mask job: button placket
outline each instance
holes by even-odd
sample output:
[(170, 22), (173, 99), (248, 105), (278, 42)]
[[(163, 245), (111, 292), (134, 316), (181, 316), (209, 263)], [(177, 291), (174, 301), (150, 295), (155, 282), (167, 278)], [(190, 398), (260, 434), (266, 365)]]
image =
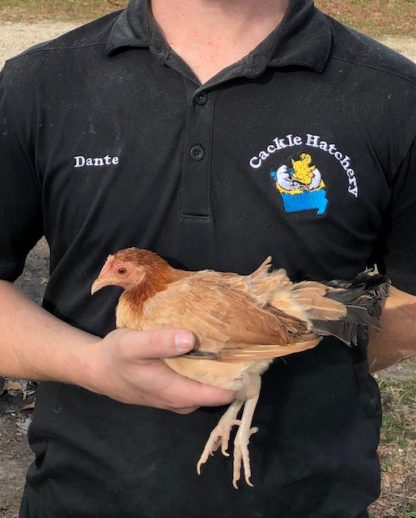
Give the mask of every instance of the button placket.
[[(182, 180), (182, 214), (185, 216), (191, 216), (194, 218), (207, 219), (210, 215), (210, 165), (211, 143), (213, 108), (213, 102), (208, 102), (208, 95), (204, 92), (188, 92), (191, 94), (188, 98), (189, 106), (186, 124), (186, 135), (184, 143), (185, 147)], [(214, 94), (210, 92), (210, 99)]]

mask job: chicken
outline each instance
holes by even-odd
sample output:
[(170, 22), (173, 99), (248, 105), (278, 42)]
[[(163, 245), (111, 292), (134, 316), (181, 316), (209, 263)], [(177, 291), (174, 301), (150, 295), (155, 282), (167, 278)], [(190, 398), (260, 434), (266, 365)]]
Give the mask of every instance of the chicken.
[[(243, 466), (246, 483), (252, 486), (248, 445), (250, 437), (258, 429), (251, 426), (260, 391), (261, 375), (275, 358), (301, 352), (316, 347), (324, 335), (334, 335), (348, 344), (356, 344), (359, 324), (377, 326), (383, 298), (387, 296), (389, 281), (379, 274), (361, 273), (352, 282), (336, 281), (325, 283), (309, 281), (292, 283), (283, 269), (270, 272), (271, 258), (267, 258), (254, 273), (246, 276), (209, 270), (191, 272), (175, 269), (155, 253), (143, 249), (127, 248), (109, 256), (91, 289), (92, 295), (104, 286), (117, 285), (123, 288), (116, 311), (117, 327), (146, 330), (164, 327), (182, 327), (194, 332), (197, 342), (196, 350), (183, 356), (162, 360), (180, 375), (205, 383), (235, 391), (236, 398), (213, 429), (197, 464), (197, 471), (220, 446), (223, 455), (228, 456), (227, 450), (232, 426), (239, 426), (234, 440), (233, 485), (237, 488)], [(237, 414), (243, 409), (240, 420)]]

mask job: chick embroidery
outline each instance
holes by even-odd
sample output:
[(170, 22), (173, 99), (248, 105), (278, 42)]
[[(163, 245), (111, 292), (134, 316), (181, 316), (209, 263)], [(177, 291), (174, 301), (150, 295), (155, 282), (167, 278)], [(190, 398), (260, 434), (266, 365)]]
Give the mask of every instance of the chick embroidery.
[(301, 153), (298, 160), (291, 159), (292, 166), (282, 165), (275, 171), (271, 171), (271, 176), (275, 182), (276, 188), (281, 195), (286, 212), (297, 212), (316, 209), (319, 216), (325, 213), (328, 201), (326, 195), (326, 186), (324, 182), (320, 171), (317, 166), (312, 164), (312, 156), (306, 153)]
[(326, 186), (322, 180), (321, 175), (319, 171), (315, 165), (310, 165), (312, 161), (312, 157), (306, 153), (302, 153), (300, 156), (300, 160), (291, 160), (292, 164), (293, 172), (292, 178), (297, 182), (303, 186), (309, 191), (324, 187)]

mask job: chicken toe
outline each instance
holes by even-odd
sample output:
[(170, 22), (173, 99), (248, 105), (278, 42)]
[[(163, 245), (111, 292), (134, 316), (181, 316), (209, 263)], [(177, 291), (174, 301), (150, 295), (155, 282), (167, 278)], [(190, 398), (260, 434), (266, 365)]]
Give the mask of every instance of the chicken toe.
[(251, 476), (251, 472), (249, 452), (248, 448), (250, 437), (259, 430), (257, 427), (251, 427), (253, 416), (259, 396), (257, 394), (255, 397), (246, 401), (238, 432), (237, 432), (234, 443), (233, 478), (233, 486), (238, 489), (237, 483), (240, 479), (242, 466), (243, 466), (246, 484), (252, 487), (253, 485), (250, 480)]
[(248, 434), (237, 434), (234, 444), (234, 448), (233, 477), (233, 486), (238, 489), (237, 483), (240, 478), (241, 470), (241, 464), (243, 464), (245, 479), (248, 486), (254, 487), (250, 480), (251, 474), (250, 460), (248, 446), (250, 436), (258, 431), (258, 427), (254, 427), (250, 429)]
[(229, 439), (232, 427), (235, 425), (240, 425), (240, 421), (237, 418), (238, 413), (244, 402), (236, 400), (229, 407), (220, 419), (217, 425), (212, 431), (201, 456), (197, 464), (197, 472), (199, 476), (201, 471), (201, 467), (216, 450), (221, 446), (222, 455), (229, 456), (227, 451)]

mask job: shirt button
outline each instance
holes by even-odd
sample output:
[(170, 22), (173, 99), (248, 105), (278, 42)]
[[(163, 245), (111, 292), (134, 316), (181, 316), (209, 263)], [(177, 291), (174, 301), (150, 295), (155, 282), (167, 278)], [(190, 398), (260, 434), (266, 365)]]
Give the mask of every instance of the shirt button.
[(202, 146), (198, 144), (191, 147), (189, 153), (192, 159), (199, 161), (203, 159), (205, 155), (205, 151)]
[(208, 95), (204, 92), (200, 92), (195, 98), (195, 102), (200, 105), (205, 105), (208, 99)]

